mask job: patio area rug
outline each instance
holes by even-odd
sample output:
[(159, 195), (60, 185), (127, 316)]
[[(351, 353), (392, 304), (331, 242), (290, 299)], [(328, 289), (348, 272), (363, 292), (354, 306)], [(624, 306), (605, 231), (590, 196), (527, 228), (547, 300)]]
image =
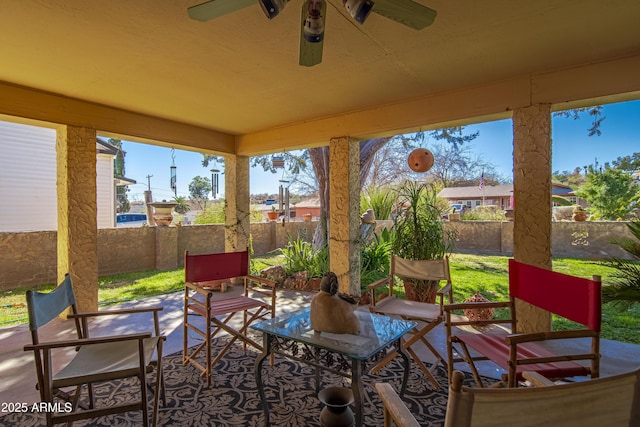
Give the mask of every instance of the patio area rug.
[[(254, 364), (257, 354), (251, 350), (244, 351), (239, 344), (226, 354), (222, 361), (215, 366), (212, 386), (208, 388), (205, 381), (193, 366), (183, 366), (181, 352), (164, 357), (167, 405), (160, 407), (159, 426), (264, 426), (264, 416), (254, 377)], [(311, 366), (277, 356), (273, 367), (266, 360), (263, 365), (263, 379), (270, 412), (271, 425), (280, 427), (319, 426), (319, 417), (323, 406), (316, 396), (314, 371)], [(439, 366), (436, 375), (441, 384), (440, 390), (433, 390), (422, 372), (413, 364), (404, 400), (421, 426), (442, 426), (445, 415), (448, 385), (445, 368)], [(383, 426), (382, 406), (374, 387), (374, 382), (391, 382), (398, 390), (401, 379), (400, 363), (394, 361), (375, 375), (364, 375), (364, 425), (370, 427)], [(98, 405), (127, 400), (129, 395), (136, 392), (135, 382), (114, 381), (95, 385)], [(73, 426), (138, 426), (142, 424), (141, 412), (138, 411), (75, 422)], [(26, 412), (3, 415), (0, 419), (1, 426), (44, 426), (44, 415)], [(348, 380), (330, 373), (322, 373), (322, 388), (333, 385), (350, 386)], [(214, 341), (217, 348), (222, 348), (226, 339), (220, 338)], [(472, 384), (470, 375), (465, 382)]]

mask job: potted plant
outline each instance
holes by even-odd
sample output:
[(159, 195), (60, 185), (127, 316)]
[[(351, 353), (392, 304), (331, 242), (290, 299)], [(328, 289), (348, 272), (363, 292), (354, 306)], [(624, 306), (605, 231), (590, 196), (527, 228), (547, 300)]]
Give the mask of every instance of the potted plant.
[(267, 212), (268, 219), (272, 221), (273, 221), (277, 220), (278, 216), (278, 212), (276, 210), (275, 204), (271, 206), (271, 211)]
[[(419, 183), (407, 180), (397, 189), (398, 201), (398, 209), (393, 220), (393, 229), (395, 233), (391, 248), (394, 254), (402, 258), (410, 260), (433, 260), (442, 259), (452, 251), (457, 235), (456, 230), (452, 227), (445, 227), (441, 218), (445, 211), (438, 206), (436, 192), (433, 186), (427, 183)], [(426, 302), (435, 302), (436, 294), (439, 287), (439, 282), (406, 278), (404, 281), (406, 298)]]
[(452, 221), (460, 221), (461, 217), (461, 214), (457, 212), (456, 207), (452, 208), (452, 212), (449, 215), (449, 220)]

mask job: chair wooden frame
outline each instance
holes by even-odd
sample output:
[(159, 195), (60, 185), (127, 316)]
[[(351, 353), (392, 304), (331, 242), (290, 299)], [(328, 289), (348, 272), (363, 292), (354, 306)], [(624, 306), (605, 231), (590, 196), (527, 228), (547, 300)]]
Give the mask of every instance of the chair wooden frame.
[[(276, 305), (276, 283), (272, 280), (249, 275), (249, 251), (245, 251), (209, 254), (192, 255), (185, 251), (185, 280), (183, 336), (183, 365), (191, 364), (201, 371), (201, 375), (207, 379), (207, 387), (212, 383), (212, 369), (237, 340), (242, 341), (244, 350), (248, 345), (262, 352), (262, 346), (246, 334), (250, 325), (257, 320), (275, 317)], [(242, 283), (244, 290), (242, 296), (232, 297), (224, 297), (209, 286), (208, 282), (225, 280), (234, 279)], [(231, 338), (224, 348), (213, 358), (212, 351), (212, 340), (221, 330), (229, 333)], [(202, 342), (193, 348), (189, 348), (189, 330), (202, 337)], [(243, 314), (242, 323), (239, 328), (232, 326), (232, 319), (239, 313)], [(203, 364), (195, 359), (203, 349), (206, 354), (206, 362)], [(198, 325), (193, 316), (204, 318), (205, 324), (204, 328)]]
[[(624, 427), (640, 425), (640, 369), (630, 372), (608, 377), (560, 385), (556, 385), (535, 372), (524, 371), (522, 376), (531, 382), (532, 387), (515, 389), (503, 388), (471, 388), (463, 386), (464, 375), (459, 371), (453, 371), (446, 410), (445, 427), (499, 427), (507, 425), (520, 426), (538, 426), (545, 425), (557, 427), (596, 426)], [(399, 427), (419, 427), (418, 423), (390, 384), (378, 382), (375, 386), (384, 406), (384, 427), (391, 427), (394, 423)]]
[[(411, 332), (411, 337), (404, 340), (403, 347), (411, 356), (435, 388), (439, 388), (439, 384), (432, 371), (438, 366), (436, 362), (430, 369), (426, 367), (412, 347), (416, 342), (422, 342), (446, 368), (447, 362), (432, 344), (426, 339), (426, 334), (444, 321), (444, 300), (446, 296), (449, 302), (453, 304), (453, 292), (448, 257), (445, 257), (441, 260), (422, 260), (416, 261), (403, 259), (392, 253), (390, 257), (390, 275), (369, 285), (368, 290), (370, 294), (370, 312), (392, 316), (399, 316), (404, 319), (418, 321), (420, 325)], [(437, 300), (436, 304), (404, 300), (397, 298), (393, 295), (394, 278), (397, 276), (428, 280), (444, 281), (445, 283), (437, 292)], [(374, 367), (371, 372), (375, 373), (397, 356), (397, 352), (393, 352)], [(388, 287), (388, 291), (383, 299), (376, 300), (376, 290), (384, 286)]]
[[(508, 387), (516, 387), (523, 378), (521, 372), (529, 371), (537, 372), (550, 379), (556, 379), (590, 375), (593, 379), (599, 376), (601, 309), (601, 282), (599, 276), (594, 276), (591, 280), (567, 275), (518, 262), (510, 258), (509, 263), (509, 301), (497, 302), (476, 302), (445, 305), (449, 376), (451, 377), (456, 362), (468, 362), (479, 388), (483, 386), (475, 361), (490, 360), (506, 371), (505, 380)], [(516, 299), (581, 324), (583, 329), (529, 333), (517, 333), (518, 322)], [(453, 310), (499, 308), (509, 308), (509, 318), (502, 320), (470, 320), (454, 314)], [(589, 338), (591, 342), (590, 350), (586, 353), (552, 350), (542, 344), (543, 341), (572, 340)], [(509, 330), (471, 331), (470, 326), (489, 328), (499, 324), (507, 325)], [(591, 366), (576, 363), (580, 360), (588, 361)]]
[[(25, 346), (24, 351), (33, 351), (41, 401), (53, 405), (55, 398), (68, 400), (71, 406), (60, 412), (46, 411), (46, 426), (64, 422), (70, 423), (80, 419), (94, 418), (110, 414), (141, 410), (144, 426), (149, 426), (147, 388), (147, 374), (155, 369), (156, 377), (152, 387), (153, 397), (152, 426), (157, 425), (159, 398), (166, 404), (162, 368), (162, 345), (165, 337), (160, 334), (158, 314), (162, 307), (153, 307), (78, 313), (70, 276), (68, 273), (61, 284), (48, 294), (29, 290), (26, 295), (29, 316), (29, 325), (33, 343)], [(137, 333), (113, 336), (90, 337), (89, 319), (104, 316), (138, 314), (150, 312), (153, 316), (153, 333)], [(138, 377), (140, 388), (140, 400), (101, 408), (95, 408), (93, 383)], [(38, 330), (71, 307), (71, 313), (66, 316), (74, 320), (77, 339), (41, 342)], [(53, 373), (53, 361), (57, 350), (75, 347), (75, 352), (71, 360), (57, 373)], [(83, 385), (87, 385), (89, 402), (82, 411), (75, 410), (80, 406), (80, 397)], [(75, 392), (71, 395), (62, 389), (75, 386)]]

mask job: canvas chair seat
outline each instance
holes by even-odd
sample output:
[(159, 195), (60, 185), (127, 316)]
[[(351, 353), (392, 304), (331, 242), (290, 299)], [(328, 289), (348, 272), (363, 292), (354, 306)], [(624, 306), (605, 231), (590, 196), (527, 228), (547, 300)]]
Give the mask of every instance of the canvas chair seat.
[[(140, 361), (138, 341), (124, 341), (115, 346), (111, 343), (106, 343), (80, 347), (72, 361), (53, 376), (53, 388), (60, 388), (75, 385), (78, 381), (89, 383), (100, 381), (108, 381), (124, 377), (135, 376), (139, 370)], [(143, 355), (146, 366), (150, 366), (160, 337), (143, 338)]]
[[(235, 312), (259, 308), (269, 309), (270, 305), (263, 301), (243, 296), (216, 301), (217, 302), (210, 307), (209, 314), (213, 317)], [(188, 309), (204, 317), (206, 316), (206, 310), (201, 305), (195, 304), (189, 304)]]
[[(509, 361), (511, 348), (507, 341), (508, 333), (500, 334), (496, 333), (484, 334), (458, 333), (455, 337), (455, 342), (462, 342), (495, 363), (506, 371), (509, 370)], [(541, 374), (548, 378), (570, 377), (577, 376), (585, 376), (589, 375), (589, 369), (573, 361), (555, 361), (544, 363), (535, 363), (517, 366), (516, 371), (518, 382), (523, 380), (522, 372), (526, 371), (533, 371)], [(536, 342), (528, 342), (518, 345), (517, 350), (517, 359), (521, 360), (539, 358), (553, 358), (558, 355)]]
[(409, 317), (413, 320), (434, 321), (440, 317), (440, 310), (438, 304), (429, 304), (396, 298), (386, 298), (377, 303), (376, 307), (376, 311), (391, 316)]

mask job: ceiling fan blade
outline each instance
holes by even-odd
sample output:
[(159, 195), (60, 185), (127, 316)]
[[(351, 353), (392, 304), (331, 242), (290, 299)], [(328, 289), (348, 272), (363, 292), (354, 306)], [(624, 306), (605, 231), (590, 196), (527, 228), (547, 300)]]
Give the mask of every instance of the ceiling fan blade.
[(326, 0), (305, 0), (302, 5), (301, 18), (299, 65), (310, 67), (319, 64), (322, 60), (326, 13)]
[(194, 6), (188, 8), (188, 16), (192, 19), (204, 22), (227, 14), (251, 5), (256, 3), (258, 0), (210, 0), (210, 1)]
[(434, 10), (410, 0), (375, 0), (375, 5), (371, 11), (387, 18), (398, 22), (413, 29), (420, 30), (430, 25), (434, 22), (437, 12)]

